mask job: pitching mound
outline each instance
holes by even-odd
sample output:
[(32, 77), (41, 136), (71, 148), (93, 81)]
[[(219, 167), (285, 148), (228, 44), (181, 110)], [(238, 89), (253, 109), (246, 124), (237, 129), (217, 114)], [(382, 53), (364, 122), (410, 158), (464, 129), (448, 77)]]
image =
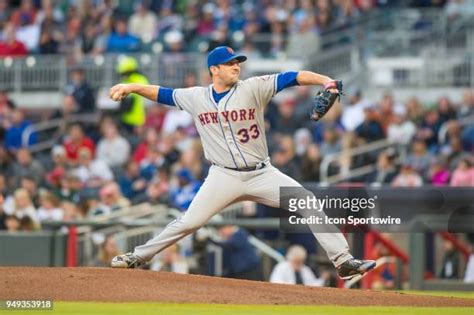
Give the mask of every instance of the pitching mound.
[(108, 268), (18, 268), (0, 267), (0, 300), (17, 299), (51, 299), (55, 301), (137, 302), (193, 303), (236, 304), (264, 304), (329, 305), (366, 306), (370, 305), (391, 306), (423, 306), (427, 307), (454, 306), (474, 307), (474, 300), (467, 299), (413, 295), (396, 293), (328, 288), (314, 288), (290, 285), (280, 285), (261, 282), (227, 279), (211, 277), (139, 270), (120, 270)]

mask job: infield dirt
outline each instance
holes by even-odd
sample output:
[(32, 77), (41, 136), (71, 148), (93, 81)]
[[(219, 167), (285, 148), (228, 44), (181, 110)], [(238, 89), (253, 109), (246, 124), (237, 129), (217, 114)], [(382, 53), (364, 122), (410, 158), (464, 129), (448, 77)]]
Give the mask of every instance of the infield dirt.
[(23, 299), (51, 299), (55, 301), (135, 302), (190, 303), (235, 304), (305, 305), (381, 306), (457, 307), (474, 307), (474, 299), (466, 299), (446, 297), (414, 295), (391, 292), (382, 292), (329, 288), (314, 288), (301, 286), (272, 284), (264, 282), (246, 281), (194, 275), (183, 275), (172, 273), (141, 270), (120, 270), (108, 268), (41, 268), (19, 267), (0, 267), (0, 300)]

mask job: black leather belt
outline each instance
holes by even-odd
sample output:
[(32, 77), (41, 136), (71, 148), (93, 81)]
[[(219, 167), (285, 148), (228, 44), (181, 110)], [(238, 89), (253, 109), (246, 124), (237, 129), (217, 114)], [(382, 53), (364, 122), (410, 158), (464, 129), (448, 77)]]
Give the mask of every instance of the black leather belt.
[(235, 171), (239, 171), (246, 172), (258, 170), (263, 168), (268, 164), (264, 162), (261, 162), (254, 166), (249, 167), (237, 168), (233, 168), (222, 166), (224, 168)]

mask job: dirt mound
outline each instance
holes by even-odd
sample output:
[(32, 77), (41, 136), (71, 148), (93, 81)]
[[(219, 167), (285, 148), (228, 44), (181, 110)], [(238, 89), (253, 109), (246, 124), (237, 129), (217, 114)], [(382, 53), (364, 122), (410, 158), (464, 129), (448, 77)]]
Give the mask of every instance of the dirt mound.
[(108, 268), (48, 268), (0, 267), (0, 300), (17, 299), (51, 299), (55, 301), (90, 301), (113, 302), (136, 302), (140, 301), (182, 303), (248, 304), (338, 305), (356, 306), (361, 305), (405, 306), (455, 306), (474, 307), (474, 300), (454, 298), (412, 295), (396, 293), (328, 288), (314, 288), (290, 285), (280, 285), (261, 282), (227, 279), (211, 277), (139, 270), (120, 270)]

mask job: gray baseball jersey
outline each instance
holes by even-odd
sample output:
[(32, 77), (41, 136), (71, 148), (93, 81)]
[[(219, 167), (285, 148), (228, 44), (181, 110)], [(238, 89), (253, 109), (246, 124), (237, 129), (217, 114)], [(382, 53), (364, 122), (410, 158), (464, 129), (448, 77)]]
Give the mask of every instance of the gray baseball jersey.
[(265, 134), (264, 117), (264, 109), (276, 92), (276, 82), (277, 74), (254, 77), (236, 83), (232, 88), (217, 104), (214, 99), (212, 92), (212, 85), (207, 87), (196, 87), (181, 89), (175, 89), (173, 93), (173, 99), (177, 107), (190, 113), (195, 120), (195, 124), (200, 135), (206, 158), (213, 163), (225, 167), (234, 168), (251, 167), (267, 159), (268, 151)]

